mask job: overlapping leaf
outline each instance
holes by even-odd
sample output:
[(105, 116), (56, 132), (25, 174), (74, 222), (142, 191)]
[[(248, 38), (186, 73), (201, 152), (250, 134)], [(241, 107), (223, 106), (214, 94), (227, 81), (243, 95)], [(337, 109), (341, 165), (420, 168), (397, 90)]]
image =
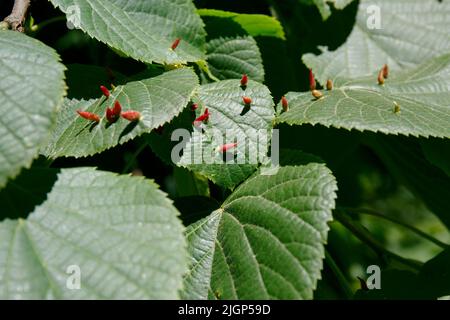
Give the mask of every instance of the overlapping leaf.
[[(191, 0), (132, 0), (50, 0), (54, 5), (66, 13), (68, 20), (76, 27), (81, 29), (93, 37), (101, 41), (131, 57), (149, 63), (155, 62), (162, 63), (183, 63), (191, 61), (198, 61), (204, 59), (204, 51), (205, 33), (202, 22), (196, 12)], [(170, 48), (176, 37), (181, 39), (180, 45), (174, 51)]]
[[(266, 157), (271, 137), (272, 123), (274, 115), (273, 102), (269, 90), (262, 84), (249, 80), (247, 88), (241, 88), (239, 80), (226, 80), (201, 86), (197, 95), (192, 99), (198, 103), (197, 116), (201, 115), (207, 107), (210, 115), (202, 130), (195, 130), (187, 144), (183, 149), (183, 154), (178, 164), (205, 175), (217, 184), (230, 188), (247, 178)], [(236, 157), (229, 162), (223, 162), (222, 153), (216, 149), (225, 143), (233, 143), (237, 141), (237, 147), (232, 149), (229, 155), (236, 153)], [(245, 106), (242, 99), (243, 95), (252, 98), (251, 106)], [(238, 164), (241, 158), (245, 163)]]
[[(177, 297), (187, 265), (183, 227), (177, 218), (178, 212), (153, 182), (140, 178), (116, 175), (87, 168), (63, 169), (52, 191), (45, 202), (32, 213), (27, 220), (7, 220), (0, 223), (0, 299), (173, 299)], [(74, 288), (77, 284), (75, 278), (80, 275), (79, 289)]]
[(450, 0), (439, 1), (431, 0), (361, 0), (354, 29), (344, 45), (331, 53), (325, 48), (323, 53), (318, 56), (307, 54), (303, 56), (303, 60), (307, 66), (313, 69), (320, 82), (324, 83), (327, 78), (345, 77), (354, 78), (371, 74), (380, 68), (383, 64), (388, 63), (393, 70), (417, 65), (429, 59), (448, 53), (450, 49)]
[(1, 116), (0, 125), (0, 187), (4, 186), (8, 178), (16, 176), (20, 171), (22, 167), (28, 167), (36, 156), (41, 145), (48, 139), (54, 120), (56, 110), (62, 102), (65, 93), (64, 74), (64, 66), (59, 63), (59, 58), (55, 51), (36, 40), (19, 33), (10, 31), (0, 31), (0, 112)]
[(331, 6), (332, 4), (335, 9), (343, 9), (354, 0), (299, 0), (302, 2), (316, 5), (323, 19), (328, 19), (331, 14)]
[(280, 115), (278, 121), (290, 124), (302, 124), (307, 123), (349, 129), (366, 130), (391, 134), (399, 134), (428, 137), (429, 136), (450, 138), (450, 53), (427, 62), (414, 69), (397, 73), (392, 71), (384, 86), (377, 85), (377, 74), (371, 76), (353, 80), (337, 79), (335, 83), (336, 87), (331, 91), (323, 91), (324, 97), (316, 100), (309, 92), (303, 93), (291, 92), (287, 94), (290, 110)]
[(310, 299), (320, 274), (328, 228), (327, 222), (331, 220), (331, 210), (334, 206), (336, 183), (330, 171), (323, 165), (314, 163), (305, 166), (293, 167), (281, 167), (277, 173), (271, 176), (255, 175), (242, 184), (224, 203), (220, 208), (207, 217), (189, 226), (186, 231), (191, 257), (191, 269), (185, 279), (184, 297), (192, 299), (266, 299), (274, 298), (283, 299)]
[[(103, 97), (97, 100), (82, 101), (74, 100), (66, 100), (58, 118), (57, 126), (53, 133), (52, 141), (43, 153), (48, 156), (54, 158), (62, 156), (73, 156), (78, 157), (91, 155), (105, 150), (118, 144), (123, 143), (145, 132), (149, 132), (170, 120), (179, 113), (187, 104), (191, 95), (198, 85), (198, 80), (194, 72), (188, 68), (183, 68), (168, 72), (156, 77), (140, 81), (130, 82), (123, 86), (119, 86), (113, 91), (108, 99)], [(122, 110), (138, 110), (143, 118), (137, 122), (130, 122), (124, 119), (120, 119), (111, 125), (104, 117), (106, 107), (111, 107), (116, 100), (121, 102)], [(103, 117), (98, 124), (90, 122), (78, 116), (76, 112), (77, 109), (87, 110)]]
[(247, 74), (252, 79), (256, 81), (263, 82), (264, 80), (264, 69), (260, 52), (256, 42), (251, 36), (242, 36), (244, 37), (224, 38), (217, 38), (208, 42), (206, 47), (207, 53), (207, 60), (209, 68), (213, 75), (222, 80), (236, 78), (241, 78), (243, 74)]
[[(215, 18), (224, 19), (230, 19), (243, 28), (246, 33), (254, 37), (261, 36), (266, 36), (275, 37), (281, 39), (285, 39), (285, 35), (282, 27), (279, 21), (273, 17), (260, 14), (242, 14), (233, 12), (210, 9), (199, 9), (198, 12), (201, 17), (206, 20)], [(212, 38), (215, 38), (217, 34), (223, 35), (228, 33), (231, 30), (217, 30), (213, 32)]]

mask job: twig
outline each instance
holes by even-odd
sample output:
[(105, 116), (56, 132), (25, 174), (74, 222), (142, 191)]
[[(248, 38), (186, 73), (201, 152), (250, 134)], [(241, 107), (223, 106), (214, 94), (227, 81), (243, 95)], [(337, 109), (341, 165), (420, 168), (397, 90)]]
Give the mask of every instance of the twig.
[(21, 32), (24, 32), (23, 22), (24, 23), (27, 12), (30, 5), (30, 0), (15, 0), (13, 8), (11, 14), (4, 19), (3, 21), (7, 23), (8, 23), (9, 27), (13, 30)]
[(371, 234), (355, 221), (351, 220), (345, 213), (336, 210), (334, 214), (337, 221), (338, 221), (349, 230), (361, 241), (366, 244), (374, 250), (380, 257), (384, 256), (395, 260), (399, 262), (416, 270), (420, 270), (423, 264), (420, 262), (410, 259), (405, 258), (394, 253), (388, 250), (370, 235)]
[(420, 230), (415, 227), (405, 223), (395, 218), (382, 214), (371, 209), (365, 208), (343, 208), (343, 209), (353, 213), (356, 213), (368, 215), (380, 218), (401, 226), (413, 232), (427, 240), (444, 249), (448, 249), (450, 245), (439, 240)]
[(328, 251), (327, 249), (325, 252), (325, 262), (332, 271), (334, 274), (340, 286), (340, 288), (347, 299), (351, 299), (353, 296), (353, 291), (345, 276), (340, 269)]

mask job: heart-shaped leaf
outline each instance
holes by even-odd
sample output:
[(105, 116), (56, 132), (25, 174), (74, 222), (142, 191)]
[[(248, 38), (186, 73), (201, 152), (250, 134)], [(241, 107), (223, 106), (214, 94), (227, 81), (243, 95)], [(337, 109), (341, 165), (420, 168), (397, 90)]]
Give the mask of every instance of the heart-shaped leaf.
[(322, 54), (318, 56), (307, 54), (303, 56), (304, 63), (313, 70), (318, 80), (324, 84), (328, 78), (344, 77), (353, 78), (368, 75), (378, 70), (386, 63), (393, 69), (417, 65), (429, 59), (448, 53), (450, 49), (450, 1), (446, 0), (440, 2), (435, 0), (361, 0), (360, 2), (355, 26), (346, 43), (335, 51), (331, 52), (324, 48)]
[[(66, 100), (58, 117), (57, 126), (53, 133), (52, 141), (42, 153), (52, 158), (63, 156), (73, 156), (78, 157), (91, 155), (105, 150), (134, 138), (145, 132), (149, 132), (154, 129), (169, 121), (180, 112), (187, 104), (193, 92), (198, 87), (198, 80), (194, 72), (189, 68), (183, 68), (170, 71), (156, 77), (140, 81), (130, 82), (123, 86), (119, 86), (111, 92), (111, 96), (107, 100), (103, 97), (96, 100), (83, 101), (71, 100)], [(104, 116), (106, 108), (112, 106), (116, 100), (120, 101), (123, 111), (130, 110), (135, 110), (141, 113), (142, 119), (133, 123), (121, 118), (114, 123), (109, 123)], [(99, 123), (90, 122), (82, 118), (75, 112), (79, 109), (86, 110), (103, 117)]]
[[(201, 19), (196, 13), (191, 0), (160, 0), (156, 1), (140, 0), (127, 1), (119, 0), (50, 0), (54, 5), (62, 10), (67, 16), (68, 22), (97, 39), (133, 58), (149, 63), (155, 62), (172, 64), (203, 60), (204, 54), (205, 33)], [(179, 45), (174, 51), (170, 48), (177, 38), (182, 39)]]
[(57, 108), (62, 103), (65, 92), (64, 75), (64, 66), (59, 63), (59, 58), (56, 52), (42, 43), (36, 40), (17, 32), (7, 31), (0, 31), (0, 112), (1, 116), (0, 131), (0, 188), (6, 184), (8, 178), (15, 177), (20, 171), (22, 167), (29, 167), (32, 161), (37, 155), (40, 147), (49, 137)]
[(215, 298), (220, 299), (310, 299), (320, 274), (328, 228), (327, 223), (332, 219), (331, 212), (334, 206), (336, 183), (330, 171), (324, 165), (312, 163), (305, 166), (293, 167), (281, 167), (277, 173), (271, 176), (255, 175), (236, 189), (220, 208), (207, 217), (189, 226), (186, 231), (191, 257), (191, 270), (185, 278), (184, 298), (197, 299)]
[(63, 169), (47, 200), (32, 213), (27, 220), (7, 220), (0, 223), (0, 299), (176, 299), (182, 283), (182, 275), (186, 272), (187, 264), (183, 227), (177, 218), (178, 212), (153, 182), (141, 178), (116, 175), (87, 168)]
[[(396, 73), (392, 71), (384, 85), (378, 85), (376, 74), (371, 76), (353, 80), (337, 79), (333, 91), (323, 91), (323, 97), (319, 99), (313, 98), (310, 92), (300, 93), (291, 92), (286, 95), (289, 105), (289, 111), (283, 113), (279, 116), (278, 121), (298, 125), (306, 123), (349, 129), (366, 130), (391, 134), (399, 134), (428, 137), (429, 136), (450, 138), (450, 53), (427, 62), (414, 69)], [(279, 111), (282, 106), (278, 106)]]

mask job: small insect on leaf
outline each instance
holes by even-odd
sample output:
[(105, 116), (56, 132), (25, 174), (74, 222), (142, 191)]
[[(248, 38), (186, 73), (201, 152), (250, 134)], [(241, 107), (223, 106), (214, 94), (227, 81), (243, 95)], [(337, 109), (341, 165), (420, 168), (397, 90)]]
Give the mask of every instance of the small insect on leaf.
[(287, 112), (289, 107), (288, 106), (288, 101), (285, 96), (282, 96), (281, 101), (282, 107), (285, 113), (286, 112)]
[(100, 88), (100, 89), (105, 97), (108, 98), (109, 98), (110, 94), (110, 92), (105, 86), (101, 85)]
[(216, 150), (217, 152), (221, 152), (222, 153), (226, 152), (231, 149), (235, 148), (237, 145), (237, 143), (227, 143), (229, 144), (225, 144), (217, 147)]
[(191, 110), (194, 111), (198, 108), (198, 104), (195, 103), (191, 105)]
[(243, 96), (242, 99), (245, 105), (248, 106), (252, 103), (252, 99), (251, 98), (247, 96)]
[(384, 64), (382, 71), (383, 69), (383, 76), (386, 80), (388, 78), (389, 74), (389, 68), (387, 64)]
[(384, 73), (383, 69), (381, 69), (378, 74), (378, 84), (380, 85), (384, 85), (385, 81)]
[(245, 74), (243, 74), (240, 82), (241, 86), (242, 87), (246, 87), (248, 82), (248, 76)]
[(130, 110), (128, 111), (122, 112), (121, 115), (123, 118), (129, 121), (139, 121), (141, 119), (141, 115), (138, 111)]
[(401, 109), (400, 111), (400, 106), (396, 101), (392, 102), (394, 103), (394, 113), (400, 113)]
[(176, 49), (179, 44), (181, 40), (182, 39), (178, 38), (176, 39), (175, 39), (171, 46), (171, 49), (174, 50)]
[(333, 89), (333, 81), (330, 79), (328, 79), (326, 85), (327, 90), (330, 91)]
[(198, 126), (203, 122), (207, 121), (209, 118), (210, 114), (208, 108), (206, 108), (204, 112), (204, 113), (194, 120), (193, 124), (195, 125), (193, 126)]
[(312, 91), (316, 89), (316, 84), (315, 77), (312, 71), (312, 69), (310, 69), (309, 72), (309, 78), (310, 90)]
[(97, 115), (93, 113), (85, 111), (79, 110), (77, 110), (77, 113), (83, 118), (92, 121), (98, 122), (100, 121), (100, 117)]
[(323, 97), (322, 91), (321, 93), (319, 90), (312, 90), (311, 93), (312, 94), (314, 98), (319, 99)]

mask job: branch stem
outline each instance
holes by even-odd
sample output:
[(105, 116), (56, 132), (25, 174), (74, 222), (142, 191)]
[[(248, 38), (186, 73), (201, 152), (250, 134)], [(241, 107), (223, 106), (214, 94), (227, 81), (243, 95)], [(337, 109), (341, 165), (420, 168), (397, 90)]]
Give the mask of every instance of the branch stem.
[(24, 23), (27, 12), (30, 5), (30, 0), (15, 0), (11, 14), (4, 19), (3, 21), (7, 23), (8, 23), (9, 27), (13, 30), (21, 32), (24, 32), (23, 22)]

